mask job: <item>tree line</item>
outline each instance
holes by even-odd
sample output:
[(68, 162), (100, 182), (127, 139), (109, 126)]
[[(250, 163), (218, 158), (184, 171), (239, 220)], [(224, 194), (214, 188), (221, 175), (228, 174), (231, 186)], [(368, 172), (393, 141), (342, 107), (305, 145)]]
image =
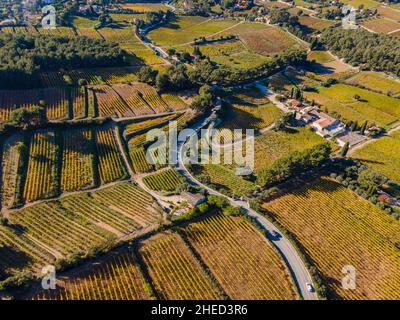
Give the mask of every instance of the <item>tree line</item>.
[(35, 36), (24, 34), (0, 34), (0, 86), (4, 88), (18, 88), (31, 86), (38, 81), (38, 74), (40, 71), (59, 70), (63, 69), (68, 70), (83, 67), (103, 67), (120, 66), (125, 64), (125, 53), (119, 48), (117, 44), (111, 43), (101, 40), (92, 39), (85, 37), (78, 37), (68, 38), (53, 36)]
[(400, 76), (400, 39), (389, 35), (371, 33), (363, 29), (351, 30), (346, 30), (339, 27), (337, 28), (329, 28), (322, 33), (322, 41), (323, 45), (340, 57), (345, 59), (354, 66), (359, 66), (363, 69), (368, 69), (389, 72)]

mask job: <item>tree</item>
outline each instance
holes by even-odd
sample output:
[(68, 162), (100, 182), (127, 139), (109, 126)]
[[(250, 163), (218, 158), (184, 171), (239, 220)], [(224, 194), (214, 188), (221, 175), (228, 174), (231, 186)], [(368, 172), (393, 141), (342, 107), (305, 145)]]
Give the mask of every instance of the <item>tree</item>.
[(341, 155), (342, 157), (346, 157), (347, 154), (349, 150), (349, 142), (346, 142), (343, 147), (341, 151)]
[(357, 180), (361, 186), (365, 188), (366, 189), (370, 187), (371, 186), (375, 187), (379, 187), (386, 183), (389, 180), (381, 174), (371, 169), (367, 169), (362, 171), (359, 175)]
[(367, 127), (368, 122), (367, 120), (365, 121), (364, 122), (361, 127), (360, 132), (363, 136)]
[(167, 74), (165, 73), (158, 73), (156, 77), (156, 86), (161, 90), (167, 89), (169, 84), (169, 78)]
[(11, 121), (14, 125), (22, 127), (25, 129), (29, 127), (31, 127), (39, 125), (45, 122), (46, 122), (46, 118), (45, 109), (41, 107), (37, 106), (32, 106), (34, 107), (26, 108), (20, 108), (16, 109), (11, 112)]
[(138, 72), (137, 75), (139, 81), (149, 84), (153, 84), (156, 82), (156, 78), (158, 74), (158, 71), (151, 68), (152, 67), (146, 66), (145, 67), (141, 67)]

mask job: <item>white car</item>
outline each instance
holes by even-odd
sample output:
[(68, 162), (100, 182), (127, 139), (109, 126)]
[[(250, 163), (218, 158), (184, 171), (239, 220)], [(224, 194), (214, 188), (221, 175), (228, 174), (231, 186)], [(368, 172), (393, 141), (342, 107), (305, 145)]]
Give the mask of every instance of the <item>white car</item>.
[(307, 290), (310, 292), (314, 292), (314, 289), (312, 284), (310, 283), (306, 283)]

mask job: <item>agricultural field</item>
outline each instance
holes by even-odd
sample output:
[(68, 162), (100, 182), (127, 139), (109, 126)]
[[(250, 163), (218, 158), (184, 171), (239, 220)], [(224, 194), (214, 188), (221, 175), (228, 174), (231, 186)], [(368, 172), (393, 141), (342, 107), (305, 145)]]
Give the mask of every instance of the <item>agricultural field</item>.
[(169, 168), (170, 169), (163, 170), (143, 177), (143, 181), (146, 186), (153, 190), (160, 191), (175, 191), (178, 185), (184, 182), (183, 177), (173, 169)]
[(125, 136), (129, 136), (135, 133), (135, 132), (144, 130), (150, 127), (156, 126), (168, 121), (175, 119), (177, 117), (176, 113), (171, 115), (163, 116), (159, 117), (151, 118), (147, 120), (143, 120), (137, 121), (130, 123), (125, 126)]
[(210, 36), (223, 31), (237, 24), (238, 22), (234, 20), (210, 20), (204, 17), (194, 16), (183, 16), (159, 28), (153, 30), (149, 32), (148, 37), (157, 45), (168, 47), (172, 47), (186, 45), (193, 41), (196, 38)]
[(207, 164), (200, 166), (195, 166), (194, 170), (197, 175), (201, 175), (209, 177), (211, 183), (221, 190), (231, 191), (233, 194), (238, 195), (248, 194), (252, 192), (255, 188), (255, 184), (240, 177), (235, 174), (234, 169), (232, 170), (219, 164)]
[(295, 289), (289, 273), (278, 254), (266, 238), (249, 222), (242, 217), (231, 217), (218, 214), (207, 217), (201, 221), (192, 223), (186, 227), (181, 229), (181, 233), (208, 268), (216, 280), (231, 299), (264, 299), (268, 300), (281, 299), (297, 299), (298, 295)]
[(9, 216), (10, 223), (23, 230), (26, 235), (35, 239), (41, 243), (52, 253), (59, 258), (86, 251), (98, 246), (102, 247), (109, 241), (114, 239), (114, 235), (110, 232), (99, 227), (75, 213), (68, 211), (64, 208), (56, 201), (46, 202), (31, 206), (14, 213)]
[(138, 91), (139, 91), (142, 97), (155, 113), (160, 113), (169, 111), (169, 107), (167, 105), (161, 98), (158, 94), (156, 90), (152, 87), (143, 83), (138, 82), (132, 85)]
[(93, 156), (95, 142), (93, 136), (93, 131), (81, 129), (74, 129), (63, 132), (62, 170), (61, 173), (61, 192), (81, 190), (92, 186), (94, 182), (93, 177), (94, 176), (93, 169)]
[(38, 270), (42, 268), (42, 266), (50, 263), (54, 263), (54, 256), (47, 252), (39, 245), (30, 239), (25, 234), (11, 228), (3, 226), (0, 226), (0, 281), (15, 273), (29, 269)]
[(144, 148), (140, 146), (138, 147), (130, 147), (130, 156), (133, 166), (135, 173), (141, 173), (148, 172), (152, 170), (151, 166), (147, 160)]
[[(19, 90), (0, 90), (0, 123), (10, 121), (11, 111), (19, 107), (28, 108), (36, 105), (40, 105), (41, 100), (46, 113), (47, 120), (61, 120), (66, 118), (69, 105), (68, 92), (66, 88), (60, 87), (48, 87), (50, 88)], [(82, 109), (83, 105), (83, 97), (77, 88), (72, 88), (72, 107), (77, 112), (77, 116), (82, 115), (79, 113)], [(53, 77), (48, 75), (48, 80)]]
[(97, 30), (98, 32), (105, 40), (115, 42), (119, 44), (121, 43), (134, 42), (138, 42), (138, 40), (135, 36), (133, 29), (129, 27), (105, 27)]
[(387, 34), (400, 29), (400, 23), (394, 21), (389, 19), (383, 18), (379, 19), (373, 19), (367, 20), (361, 24), (368, 29), (378, 33), (383, 33)]
[(360, 148), (355, 150), (351, 155), (354, 158), (359, 160), (387, 176), (387, 177), (400, 183), (400, 156), (399, 152), (400, 144), (400, 131), (396, 130), (388, 135), (366, 144)]
[(254, 161), (255, 165), (255, 173), (272, 165), (275, 160), (286, 156), (295, 151), (303, 151), (326, 141), (324, 139), (317, 135), (309, 127), (299, 127), (287, 132), (277, 131), (268, 131), (255, 139), (255, 157)]
[(100, 263), (93, 263), (88, 270), (82, 270), (79, 274), (70, 276), (64, 276), (57, 281), (57, 290), (44, 290), (36, 294), (33, 298), (35, 300), (147, 300), (151, 298), (148, 285), (143, 277), (139, 267), (134, 258), (132, 253), (128, 252), (127, 253), (115, 255)]
[(311, 30), (312, 32), (317, 31), (319, 32), (335, 24), (336, 22), (329, 20), (321, 19), (314, 17), (303, 15), (299, 17), (299, 23), (305, 26)]
[(296, 39), (289, 34), (282, 30), (278, 28), (274, 27), (269, 27), (262, 30), (257, 31), (243, 32), (240, 35), (240, 37), (247, 47), (248, 47), (258, 54), (270, 56), (279, 53), (288, 49), (292, 49), (296, 48), (299, 49), (303, 47)]
[(379, 15), (392, 20), (399, 22), (400, 20), (400, 11), (387, 7), (378, 7), (377, 10)]
[(307, 57), (307, 60), (311, 61), (315, 61), (317, 63), (322, 64), (334, 61), (335, 59), (329, 52), (325, 51), (317, 51), (313, 50), (315, 51), (310, 51)]
[[(87, 193), (81, 193), (75, 196), (66, 197), (59, 200), (62, 207), (73, 212), (77, 217), (94, 224), (101, 228), (104, 228), (118, 237), (121, 237), (137, 230), (141, 229), (141, 225), (137, 222), (124, 214), (116, 210), (113, 210), (102, 204), (94, 198), (93, 194)], [(108, 188), (104, 190), (105, 195), (109, 193), (111, 189)]]
[(162, 219), (162, 212), (150, 195), (133, 183), (123, 182), (104, 189), (98, 190), (92, 193), (93, 198), (104, 206), (125, 216), (130, 218), (143, 228), (154, 225)]
[[(350, 190), (327, 178), (321, 178), (299, 189), (268, 202), (262, 206), (297, 239), (305, 253), (314, 263), (325, 279), (329, 289), (331, 298), (356, 299), (400, 299), (400, 293), (398, 289), (400, 285), (400, 254), (396, 246), (400, 240), (400, 227), (399, 222), (366, 200), (362, 199)], [(350, 263), (357, 271), (356, 289), (352, 290), (344, 290), (341, 284), (343, 277), (342, 268)]]
[[(246, 46), (242, 41), (234, 40), (236, 41), (228, 41), (203, 45), (198, 46), (201, 52), (215, 62), (222, 65), (226, 65), (235, 68), (241, 68), (246, 69), (250, 68), (255, 67), (269, 61), (269, 57), (266, 57), (251, 51)], [(193, 53), (193, 46), (186, 46), (181, 49), (186, 52)]]
[(171, 93), (162, 93), (161, 96), (162, 100), (167, 104), (169, 108), (175, 111), (178, 111), (187, 109), (189, 107), (187, 103), (182, 100), (179, 96)]
[[(318, 93), (312, 92), (305, 92), (305, 97), (310, 100), (314, 100), (318, 104), (322, 105), (323, 109), (327, 109), (330, 113), (335, 112), (341, 115), (342, 119), (345, 119), (361, 123), (367, 120), (370, 124), (374, 123), (379, 126), (383, 127), (397, 121), (400, 116), (400, 100), (377, 93), (356, 87), (343, 84), (336, 84), (328, 88), (320, 88)], [(356, 94), (360, 97), (357, 101)]]
[(99, 21), (96, 19), (92, 19), (80, 16), (72, 16), (71, 18), (71, 22), (74, 27), (78, 29), (80, 28), (93, 29), (96, 24)]
[(21, 136), (15, 136), (10, 138), (3, 143), (2, 150), (1, 162), (0, 179), (1, 177), (0, 192), (1, 190), (0, 197), (1, 201), (0, 204), (0, 208), (7, 208), (12, 206), (14, 199), (14, 194), (16, 186), (17, 172), (20, 158), (21, 148)]
[(378, 7), (379, 5), (380, 7), (381, 2), (379, 2), (372, 0), (340, 0), (340, 2), (351, 6), (356, 9), (358, 9), (361, 5), (365, 8), (363, 9), (373, 9)]
[[(112, 90), (116, 92), (120, 98), (124, 100), (126, 105), (129, 107), (129, 111), (124, 111), (126, 112), (120, 116), (130, 116), (150, 114), (155, 113), (149, 106), (142, 98), (141, 93), (133, 86), (129, 84), (115, 84), (111, 86)], [(106, 106), (108, 103), (106, 100)]]
[(27, 268), (35, 272), (39, 271), (45, 262), (54, 262), (54, 259), (68, 258), (72, 255), (83, 255), (92, 250), (101, 250), (108, 247), (120, 238), (140, 231), (144, 228), (154, 227), (161, 219), (161, 211), (151, 196), (132, 183), (123, 182), (115, 185), (97, 190), (91, 193), (81, 193), (67, 196), (57, 200), (38, 203), (9, 214), (9, 227), (0, 226), (0, 250), (8, 250), (9, 254), (0, 256), (0, 266), (8, 263), (7, 272)]
[(154, 3), (148, 2), (150, 3), (143, 2), (139, 3), (125, 3), (120, 5), (122, 8), (131, 10), (136, 13), (144, 13), (149, 12), (162, 11), (166, 12), (168, 9), (168, 7), (161, 3)]
[(388, 76), (383, 73), (368, 71), (363, 71), (350, 78), (346, 81), (349, 84), (361, 86), (373, 91), (379, 92), (387, 95), (400, 96), (400, 79), (392, 78)]
[(101, 184), (105, 184), (114, 181), (125, 178), (127, 174), (125, 166), (121, 155), (119, 151), (114, 133), (112, 128), (97, 129), (95, 136), (96, 142), (96, 146), (98, 157), (98, 166), (99, 176)]
[(199, 299), (203, 300), (208, 299), (216, 299), (221, 298), (215, 286), (212, 282), (199, 263), (194, 257), (190, 250), (180, 237), (175, 234), (165, 232), (156, 235), (140, 243), (138, 250), (139, 254), (152, 281), (155, 289), (160, 299), (165, 300), (182, 300), (189, 299), (194, 300)]
[(128, 106), (118, 93), (109, 85), (99, 85), (101, 86), (90, 87), (96, 97), (97, 106), (99, 113), (100, 117), (132, 117), (136, 115)]
[(29, 150), (29, 158), (24, 189), (24, 199), (28, 202), (44, 198), (52, 197), (58, 192), (55, 188), (57, 177), (57, 167), (58, 157), (56, 143), (56, 133), (53, 131), (42, 131), (34, 134), (31, 139)]
[(236, 103), (234, 101), (227, 110), (227, 113), (221, 127), (231, 129), (262, 129), (267, 127), (272, 124), (282, 115), (282, 111), (272, 104), (258, 105), (254, 105), (243, 103), (242, 105), (240, 102)]

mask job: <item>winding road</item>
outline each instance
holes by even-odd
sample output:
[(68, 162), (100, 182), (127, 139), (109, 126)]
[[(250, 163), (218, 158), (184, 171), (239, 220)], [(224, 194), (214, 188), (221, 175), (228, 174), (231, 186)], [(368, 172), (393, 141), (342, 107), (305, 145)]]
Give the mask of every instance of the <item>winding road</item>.
[[(283, 234), (281, 234), (276, 226), (263, 216), (250, 208), (247, 202), (238, 200), (228, 197), (205, 185), (196, 179), (185, 166), (184, 146), (184, 142), (178, 142), (177, 149), (178, 161), (176, 167), (177, 167), (177, 171), (185, 177), (190, 184), (204, 188), (210, 194), (216, 195), (227, 199), (231, 205), (238, 207), (249, 216), (256, 220), (257, 223), (268, 232), (268, 238), (275, 246), (281, 255), (285, 262), (303, 299), (306, 300), (318, 300), (318, 295), (314, 292), (308, 292), (306, 284), (309, 283), (313, 283), (312, 279), (302, 259), (293, 245)], [(204, 121), (203, 123), (194, 124), (191, 129), (194, 129), (197, 134), (205, 125)]]

